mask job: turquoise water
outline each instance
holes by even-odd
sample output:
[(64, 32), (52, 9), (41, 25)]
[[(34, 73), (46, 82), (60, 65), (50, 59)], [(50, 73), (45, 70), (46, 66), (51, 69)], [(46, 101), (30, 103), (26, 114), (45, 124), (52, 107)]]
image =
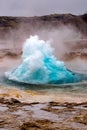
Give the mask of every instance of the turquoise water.
[(18, 82), (7, 79), (4, 74), (4, 68), (3, 70), (1, 67), (0, 72), (2, 71), (2, 73), (0, 75), (0, 85), (2, 86), (9, 87), (9, 86), (13, 88), (15, 87), (20, 89), (23, 90), (27, 90), (42, 91), (54, 91), (59, 92), (57, 91), (61, 92), (65, 92), (76, 93), (84, 93), (82, 94), (87, 93), (87, 81), (85, 80), (84, 82), (84, 80), (80, 82), (76, 83), (72, 83), (60, 84), (30, 84)]
[[(40, 100), (41, 102), (42, 98), (41, 97), (47, 101), (47, 98), (50, 98), (50, 101), (58, 99), (60, 101), (65, 98), (68, 99), (72, 100), (76, 101), (81, 99), (82, 101), (86, 101), (87, 97), (86, 95), (87, 93), (87, 76), (85, 72), (85, 75), (83, 70), (83, 72), (81, 71), (82, 74), (79, 73), (81, 72), (76, 73), (67, 69), (64, 62), (63, 61), (59, 61), (54, 55), (54, 51), (52, 47), (50, 45), (49, 41), (45, 42), (46, 41), (40, 40), (36, 35), (35, 37), (31, 37), (31, 38), (26, 40), (25, 45), (24, 43), (22, 58), (22, 62), (18, 63), (18, 65), (15, 63), (17, 63), (17, 59), (13, 60), (8, 58), (7, 61), (5, 61), (4, 61), (0, 67), (0, 86), (2, 86), (1, 90), (0, 91), (0, 95), (3, 91), (7, 90), (6, 91), (7, 96), (9, 92), (8, 90), (10, 86), (11, 93), (15, 92), (13, 88), (17, 88), (19, 90), (17, 94), (21, 94), (20, 90), (27, 91), (37, 92), (39, 96), (39, 98), (35, 97), (34, 99), (36, 100), (33, 101)], [(27, 99), (27, 97), (26, 94), (25, 95), (25, 99)], [(34, 98), (32, 96), (30, 100), (31, 100)], [(8, 61), (9, 65), (7, 62)], [(10, 65), (11, 63), (11, 67)], [(16, 64), (16, 68), (15, 66)]]
[[(46, 85), (40, 84), (29, 84), (17, 82), (9, 80), (4, 76), (4, 72), (5, 70), (1, 68), (2, 72), (2, 75), (0, 77), (0, 95), (1, 95), (5, 96), (6, 94), (6, 98), (10, 96), (8, 95), (12, 95), (10, 97), (18, 98), (15, 96), (18, 95), (19, 95), (20, 98), (17, 99), (21, 99), (19, 100), (26, 102), (45, 102), (54, 101), (63, 102), (61, 101), (66, 102), (83, 102), (87, 101), (87, 82), (85, 81), (80, 82), (76, 83), (59, 84), (44, 84)], [(17, 91), (14, 90), (18, 89), (17, 90)], [(28, 90), (29, 94), (27, 92)], [(25, 94), (23, 93), (26, 92)], [(33, 95), (31, 94), (34, 93)], [(36, 96), (35, 94), (36, 92)]]
[(50, 44), (50, 41), (47, 41), (41, 40), (37, 37), (39, 36), (31, 36), (30, 38), (25, 41), (23, 49), (22, 59), (22, 63), (15, 69), (11, 71), (6, 72), (5, 75), (9, 80), (15, 81), (20, 83), (31, 84), (35, 84), (39, 85), (44, 84), (44, 85), (49, 84), (51, 84), (51, 86), (55, 84), (59, 84), (74, 83), (82, 81), (87, 79), (87, 75), (85, 74), (83, 74), (75, 73), (67, 69), (64, 62), (59, 60), (55, 57), (53, 49)]

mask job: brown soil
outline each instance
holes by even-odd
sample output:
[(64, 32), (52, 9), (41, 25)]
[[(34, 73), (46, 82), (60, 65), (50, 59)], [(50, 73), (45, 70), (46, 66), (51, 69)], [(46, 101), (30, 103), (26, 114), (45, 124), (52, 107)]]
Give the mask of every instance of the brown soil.
[[(62, 103), (56, 102), (40, 103), (36, 102), (32, 103), (22, 103), (16, 99), (12, 98), (10, 99), (0, 98), (0, 130), (7, 130), (5, 129), (12, 130), (87, 130), (87, 102), (79, 103), (67, 103), (69, 102)], [(40, 115), (42, 114), (45, 114), (45, 116)], [(39, 110), (39, 115), (38, 113)]]

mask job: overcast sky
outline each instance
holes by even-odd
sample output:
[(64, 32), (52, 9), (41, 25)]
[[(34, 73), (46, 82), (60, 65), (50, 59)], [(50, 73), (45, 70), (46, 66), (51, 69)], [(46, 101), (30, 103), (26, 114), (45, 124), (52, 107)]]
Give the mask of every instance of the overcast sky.
[(87, 0), (0, 0), (0, 16), (37, 16), (56, 13), (70, 13), (78, 15), (78, 14), (82, 14), (86, 12), (87, 12)]

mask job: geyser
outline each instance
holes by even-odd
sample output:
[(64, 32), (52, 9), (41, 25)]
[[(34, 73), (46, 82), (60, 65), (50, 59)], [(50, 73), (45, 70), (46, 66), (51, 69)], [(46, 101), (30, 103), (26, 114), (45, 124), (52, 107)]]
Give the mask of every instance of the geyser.
[(30, 36), (30, 38), (25, 41), (23, 48), (23, 53), (22, 55), (23, 63), (19, 65), (16, 69), (9, 72), (6, 72), (5, 74), (8, 79), (11, 80), (15, 81), (20, 82), (31, 84), (58, 84), (69, 83), (78, 82), (83, 79), (87, 78), (87, 77), (83, 76), (84, 75), (77, 74), (68, 70), (65, 65), (64, 62), (58, 60), (54, 55), (54, 49), (51, 47), (50, 42), (50, 41), (39, 40), (38, 36)]

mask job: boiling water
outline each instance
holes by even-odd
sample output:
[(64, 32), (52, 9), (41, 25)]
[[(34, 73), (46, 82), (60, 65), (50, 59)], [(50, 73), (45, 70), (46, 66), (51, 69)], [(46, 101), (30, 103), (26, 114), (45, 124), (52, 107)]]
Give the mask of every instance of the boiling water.
[(72, 83), (81, 81), (87, 79), (87, 75), (75, 73), (70, 71), (66, 68), (65, 63), (63, 61), (59, 61), (55, 56), (53, 50), (55, 50), (51, 47), (50, 42), (50, 41), (39, 40), (38, 36), (31, 36), (29, 39), (28, 38), (24, 44), (22, 58), (23, 58), (23, 62), (15, 69), (9, 72), (6, 72), (5, 74), (8, 79), (11, 80), (24, 83), (33, 84), (59, 84)]
[[(79, 72), (77, 73), (70, 71), (66, 68), (65, 64), (63, 61), (59, 61), (54, 55), (54, 49), (51, 47), (50, 42), (51, 41), (47, 41), (39, 40), (38, 36), (32, 36), (28, 39), (27, 39), (23, 47), (22, 61), (19, 59), (14, 60), (10, 61), (9, 59), (5, 60), (4, 66), (3, 67), (3, 63), (0, 68), (0, 95), (7, 96), (7, 95), (12, 97), (21, 98), (21, 100), (35, 101), (61, 101), (78, 101), (76, 102), (86, 101), (87, 85), (86, 78), (87, 80), (87, 75), (83, 73), (81, 75)], [(29, 99), (28, 97), (29, 95)]]

